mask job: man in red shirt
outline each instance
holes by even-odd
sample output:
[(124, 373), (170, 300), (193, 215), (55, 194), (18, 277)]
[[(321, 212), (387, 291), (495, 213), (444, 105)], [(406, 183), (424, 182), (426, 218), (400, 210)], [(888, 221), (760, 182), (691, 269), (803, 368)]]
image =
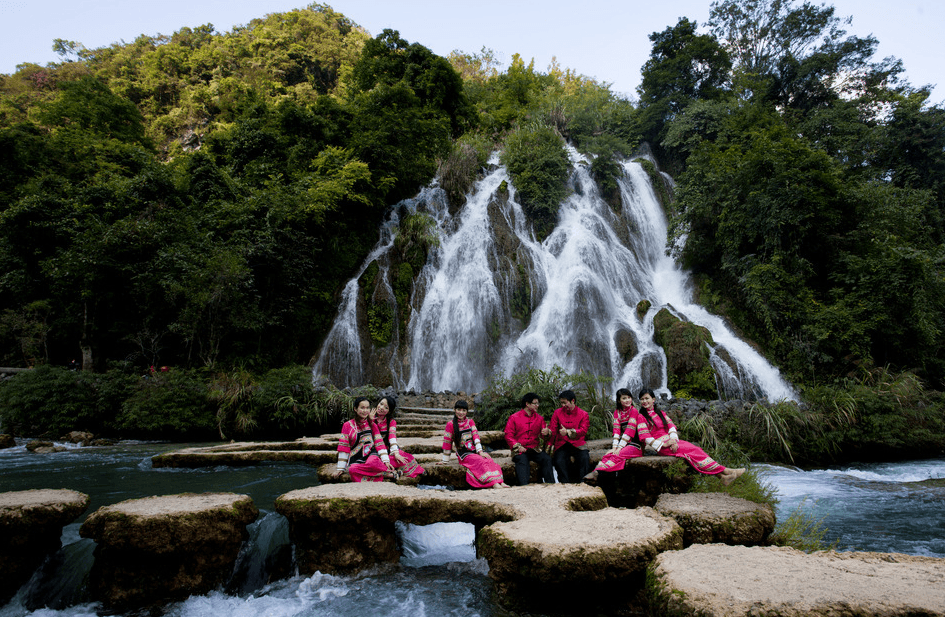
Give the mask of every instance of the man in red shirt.
[(505, 430), (505, 437), (512, 453), (512, 460), (515, 465), (518, 484), (522, 486), (529, 484), (530, 474), (530, 462), (537, 462), (539, 475), (544, 483), (554, 483), (551, 457), (540, 450), (542, 440), (547, 439), (551, 434), (550, 430), (545, 426), (545, 420), (537, 411), (539, 403), (539, 396), (534, 393), (527, 393), (522, 400), (523, 409), (514, 413), (509, 417)]
[[(552, 460), (559, 481), (563, 483), (580, 483), (584, 477), (590, 472), (590, 462), (588, 448), (586, 444), (586, 436), (589, 430), (589, 416), (586, 411), (576, 406), (576, 396), (572, 390), (566, 390), (559, 395), (560, 406), (552, 415), (550, 428), (554, 450)], [(573, 457), (576, 467), (575, 473), (569, 473), (568, 466)]]

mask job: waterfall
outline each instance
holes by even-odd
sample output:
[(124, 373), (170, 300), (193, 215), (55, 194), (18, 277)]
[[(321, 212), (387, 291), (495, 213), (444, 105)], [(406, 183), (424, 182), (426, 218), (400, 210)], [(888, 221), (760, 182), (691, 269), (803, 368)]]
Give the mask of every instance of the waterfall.
[[(760, 354), (733, 334), (724, 321), (694, 302), (689, 275), (667, 252), (667, 219), (647, 172), (639, 162), (625, 161), (619, 178), (620, 208), (614, 208), (603, 199), (583, 156), (569, 147), (573, 167), (569, 195), (560, 205), (557, 225), (547, 237), (538, 240), (518, 200), (507, 172), (494, 154), (482, 179), (475, 183), (461, 208), (451, 210), (443, 192), (435, 183), (393, 209), (377, 245), (345, 289), (337, 318), (319, 353), (314, 372), (342, 386), (389, 382), (400, 389), (482, 391), (496, 374), (508, 375), (527, 368), (550, 369), (556, 364), (570, 373), (585, 372), (612, 377), (614, 389), (627, 386), (634, 392), (645, 386), (669, 395), (666, 353), (654, 340), (654, 317), (663, 309), (683, 321), (708, 329), (712, 340), (708, 353), (720, 397), (776, 400), (797, 398), (792, 388)], [(392, 248), (401, 216), (423, 211), (432, 219), (439, 242), (414, 280), (408, 307), (398, 306), (392, 290)], [(377, 262), (377, 286), (361, 304), (383, 298), (396, 314), (409, 314), (388, 345), (375, 349), (363, 332), (363, 305), (359, 310), (359, 281), (373, 262)]]

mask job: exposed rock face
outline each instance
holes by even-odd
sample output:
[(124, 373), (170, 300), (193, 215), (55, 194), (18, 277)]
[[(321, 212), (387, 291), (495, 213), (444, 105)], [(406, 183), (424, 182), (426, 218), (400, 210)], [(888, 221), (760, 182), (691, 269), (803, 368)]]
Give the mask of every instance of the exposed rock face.
[(659, 513), (674, 519), (683, 529), (684, 545), (718, 543), (751, 546), (763, 544), (775, 527), (776, 519), (773, 509), (768, 504), (760, 504), (721, 493), (687, 493), (685, 494), (664, 494), (659, 497), (654, 508)]
[[(300, 572), (308, 574), (318, 571), (331, 573), (356, 571), (379, 563), (397, 561), (400, 557), (394, 526), (395, 521), (421, 525), (458, 521), (473, 523), (478, 531), (479, 553), (489, 561), (501, 604), (548, 612), (568, 612), (581, 606), (585, 610), (600, 599), (626, 605), (628, 587), (643, 587), (646, 565), (659, 551), (682, 548), (682, 531), (675, 522), (646, 507), (635, 510), (609, 509), (600, 490), (582, 485), (539, 485), (463, 492), (424, 490), (387, 483), (332, 484), (294, 491), (277, 498), (275, 508), (288, 519)], [(566, 583), (574, 602), (561, 602), (562, 585)]]
[(656, 559), (655, 576), (650, 590), (657, 602), (659, 614), (719, 617), (758, 615), (777, 615), (782, 617), (819, 616), (922, 616), (945, 615), (945, 559), (881, 553), (850, 553), (824, 552), (808, 554), (790, 548), (729, 546), (720, 544), (704, 545), (695, 544), (683, 550), (662, 553)]
[(224, 583), (232, 572), (241, 544), (248, 536), (246, 526), (257, 518), (259, 511), (248, 496), (228, 493), (207, 493), (161, 496), (130, 500), (102, 508), (91, 514), (80, 529), (80, 535), (96, 540), (95, 559), (89, 582), (90, 593), (110, 610), (121, 611), (155, 607), (196, 594), (206, 593)]
[(88, 506), (90, 499), (88, 495), (67, 489), (36, 489), (31, 490), (0, 493), (0, 606), (4, 605), (29, 578), (46, 557), (60, 548), (62, 528), (80, 516)]

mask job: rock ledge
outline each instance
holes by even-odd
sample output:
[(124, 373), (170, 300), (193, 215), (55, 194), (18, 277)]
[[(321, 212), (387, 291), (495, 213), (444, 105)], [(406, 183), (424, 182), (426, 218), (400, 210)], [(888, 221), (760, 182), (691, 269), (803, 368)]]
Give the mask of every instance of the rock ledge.
[(713, 544), (692, 546), (683, 550), (661, 553), (655, 560), (655, 583), (651, 590), (660, 606), (659, 614), (716, 617), (759, 615), (776, 615), (783, 617), (818, 616), (934, 616), (945, 615), (945, 559), (888, 553), (825, 552), (809, 554), (783, 547), (748, 547)]

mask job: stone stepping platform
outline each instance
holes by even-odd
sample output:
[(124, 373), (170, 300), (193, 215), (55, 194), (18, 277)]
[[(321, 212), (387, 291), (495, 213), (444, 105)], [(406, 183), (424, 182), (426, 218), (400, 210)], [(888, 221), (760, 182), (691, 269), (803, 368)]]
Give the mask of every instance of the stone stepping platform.
[(775, 512), (770, 505), (757, 503), (722, 493), (695, 493), (673, 494), (666, 493), (659, 496), (654, 508), (658, 512), (673, 519), (682, 527), (684, 545), (717, 543), (751, 546), (764, 544), (776, 524)]
[(61, 537), (63, 527), (78, 518), (87, 508), (90, 502), (89, 495), (66, 489), (33, 489), (0, 493), (0, 607), (6, 604), (46, 558), (50, 554), (61, 548)]
[(600, 602), (626, 604), (630, 589), (643, 589), (647, 566), (659, 552), (682, 548), (682, 530), (674, 521), (647, 507), (631, 510), (608, 508), (602, 491), (585, 485), (540, 485), (471, 491), (428, 490), (388, 483), (351, 483), (326, 485), (293, 491), (277, 498), (274, 508), (288, 519), (299, 570), (302, 574), (352, 572), (401, 559), (394, 525), (395, 521), (424, 526), (436, 522), (468, 522), (476, 526), (478, 553), (488, 560), (500, 602), (507, 607), (560, 613), (580, 609), (583, 614)]
[(89, 588), (93, 598), (101, 601), (108, 610), (121, 612), (142, 609), (155, 609), (169, 602), (182, 600), (192, 595), (207, 593), (225, 583), (232, 572), (242, 543), (250, 537), (245, 527), (258, 517), (259, 511), (249, 496), (230, 493), (204, 493), (160, 496), (129, 500), (101, 508), (89, 516), (80, 528), (80, 535), (96, 541), (95, 558), (89, 579)]
[[(156, 468), (193, 468), (219, 466), (243, 466), (269, 462), (288, 462), (321, 465), (337, 461), (337, 444), (342, 434), (338, 433), (312, 438), (305, 437), (289, 442), (241, 442), (202, 447), (187, 448), (152, 456), (152, 465)], [(442, 453), (442, 426), (425, 437), (417, 437), (398, 434), (398, 444), (411, 454)], [(503, 431), (482, 431), (480, 435), (482, 442), (489, 447), (506, 447)]]
[(697, 544), (680, 551), (663, 552), (656, 558), (654, 584), (651, 590), (662, 614), (719, 617), (770, 615), (796, 617), (812, 615), (833, 616), (945, 616), (945, 559), (888, 553), (826, 551), (808, 554), (790, 548), (729, 546), (720, 544), (702, 545)]

